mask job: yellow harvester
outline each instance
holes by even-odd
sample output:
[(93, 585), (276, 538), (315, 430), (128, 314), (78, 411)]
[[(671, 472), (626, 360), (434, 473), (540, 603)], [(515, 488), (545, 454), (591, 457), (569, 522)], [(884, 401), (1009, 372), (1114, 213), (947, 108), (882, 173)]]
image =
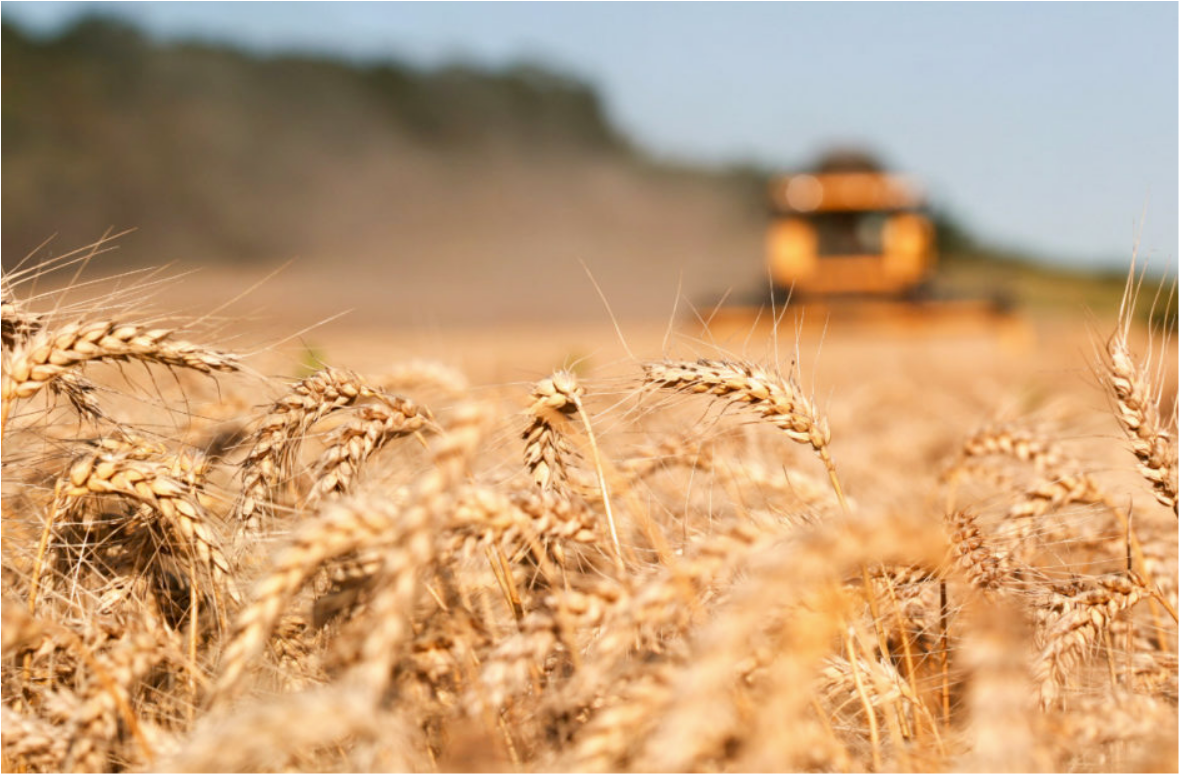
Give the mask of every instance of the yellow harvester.
[(786, 175), (771, 181), (770, 197), (773, 214), (767, 241), (770, 275), (776, 287), (791, 288), (801, 298), (820, 296), (907, 296), (929, 279), (936, 259), (933, 223), (920, 211), (923, 203), (916, 186), (905, 178), (883, 172), (867, 159), (843, 155), (829, 157), (815, 173)]
[[(867, 331), (949, 333), (998, 331), (1010, 339), (1025, 338), (1026, 325), (997, 298), (956, 298), (933, 280), (938, 256), (934, 225), (926, 213), (920, 187), (906, 177), (887, 172), (868, 155), (852, 150), (830, 153), (811, 171), (777, 177), (769, 183), (770, 217), (766, 241), (768, 272), (777, 305), (789, 298), (788, 311), (831, 324), (850, 323)], [(768, 298), (761, 296), (715, 308), (708, 315), (711, 332), (737, 333), (768, 322)]]

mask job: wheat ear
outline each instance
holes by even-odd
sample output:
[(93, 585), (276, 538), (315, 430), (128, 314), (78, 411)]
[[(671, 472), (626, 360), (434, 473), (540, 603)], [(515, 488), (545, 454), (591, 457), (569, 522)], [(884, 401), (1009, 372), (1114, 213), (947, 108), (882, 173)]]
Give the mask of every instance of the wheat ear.
[[(8, 290), (5, 286), (5, 296), (2, 302), (2, 333), (3, 345), (11, 350), (25, 345), (27, 340), (43, 328), (43, 319), (40, 315), (29, 312), (17, 301), (7, 296)], [(104, 415), (93, 395), (95, 386), (78, 373), (65, 373), (50, 382), (49, 387), (54, 394), (67, 400), (82, 417), (93, 420), (101, 419)]]
[(532, 476), (534, 482), (542, 489), (552, 489), (567, 493), (568, 474), (567, 459), (575, 453), (560, 427), (563, 422), (578, 412), (578, 404), (575, 397), (584, 390), (570, 374), (559, 372), (536, 383), (530, 397), (528, 413), (532, 420), (522, 436), (525, 442), (524, 461)]
[(528, 411), (533, 420), (523, 435), (526, 442), (524, 460), (531, 471), (535, 482), (543, 489), (552, 488), (562, 491), (567, 477), (565, 461), (571, 450), (556, 424), (560, 417), (568, 418), (576, 415), (580, 418), (593, 454), (605, 513), (613, 545), (615, 562), (620, 575), (624, 570), (621, 546), (603, 466), (594, 432), (582, 402), (584, 389), (574, 374), (567, 371), (557, 371), (550, 377), (541, 380), (534, 386)]
[(1042, 473), (1048, 474), (1058, 469), (1064, 462), (1063, 454), (1052, 440), (1041, 435), (1011, 425), (999, 425), (985, 428), (977, 432), (965, 441), (960, 452), (960, 460), (990, 456), (1007, 456), (1032, 465)]
[(975, 522), (975, 516), (967, 510), (960, 510), (946, 516), (946, 523), (952, 548), (957, 557), (957, 564), (967, 577), (972, 585), (981, 589), (994, 591), (1002, 588), (1009, 579), (1011, 572), (1010, 568), (993, 553)]
[(3, 346), (10, 349), (24, 342), (42, 328), (42, 318), (38, 314), (28, 311), (20, 301), (10, 295), (6, 283), (3, 289), (3, 296), (0, 300), (0, 336)]
[(44, 329), (29, 339), (21, 349), (14, 352), (6, 372), (0, 397), (5, 401), (30, 397), (72, 369), (87, 362), (136, 360), (209, 373), (216, 371), (234, 371), (240, 369), (237, 360), (231, 355), (188, 342), (172, 339), (175, 331), (168, 329), (151, 329), (141, 325), (108, 320), (88, 323), (72, 323), (56, 330)]
[(356, 418), (336, 430), (329, 436), (326, 450), (315, 464), (312, 478), (315, 482), (307, 498), (308, 503), (314, 502), (330, 494), (345, 494), (350, 490), (364, 463), (390, 440), (418, 432), (430, 421), (430, 413), (405, 398), (390, 398), (379, 402), (359, 407)]
[(1106, 348), (1107, 357), (1103, 380), (1115, 400), (1117, 417), (1130, 442), (1131, 450), (1138, 462), (1139, 471), (1150, 485), (1156, 499), (1179, 515), (1179, 483), (1177, 479), (1177, 457), (1174, 427), (1164, 427), (1160, 417), (1159, 400), (1146, 369), (1139, 366), (1128, 349), (1126, 328), (1121, 327), (1108, 342)]
[(71, 466), (64, 486), (59, 487), (59, 494), (68, 500), (93, 495), (118, 495), (132, 498), (144, 503), (158, 512), (181, 546), (194, 552), (210, 571), (215, 581), (227, 588), (232, 598), (237, 597), (232, 581), (233, 574), (208, 525), (210, 518), (191, 491), (191, 485), (175, 478), (167, 465), (129, 456), (101, 453), (81, 458)]
[[(0, 434), (5, 430), (14, 401), (31, 397), (44, 388), (59, 383), (76, 368), (88, 362), (137, 360), (206, 373), (238, 370), (240, 366), (232, 355), (171, 338), (176, 331), (165, 329), (151, 329), (141, 325), (107, 320), (88, 323), (71, 323), (57, 330), (42, 329), (14, 350), (0, 379)], [(98, 408), (88, 400), (84, 382), (79, 384), (74, 374), (74, 381), (58, 388), (85, 414), (93, 414)]]
[(846, 509), (846, 501), (829, 451), (830, 433), (826, 420), (820, 415), (795, 381), (748, 363), (702, 359), (695, 361), (666, 361), (643, 364), (646, 384), (673, 391), (714, 395), (730, 402), (747, 406), (763, 419), (782, 430), (794, 441), (810, 445), (821, 459), (842, 506)]
[(475, 404), (465, 404), (459, 407), (445, 433), (441, 433), (432, 448), (433, 469), (421, 478), (415, 488), (413, 502), (398, 514), (392, 538), (384, 544), (384, 554), (374, 578), (374, 590), (369, 605), (369, 613), (374, 624), (366, 629), (356, 648), (358, 662), (349, 670), (349, 678), (365, 688), (375, 702), (382, 692), (398, 653), (398, 648), (412, 631), (412, 605), (418, 584), (418, 575), (434, 556), (436, 534), (454, 505), (454, 490), (466, 476), (468, 467), (482, 437), (484, 412)]
[(222, 656), (221, 673), (213, 693), (213, 700), (229, 696), (235, 690), (249, 665), (262, 651), (281, 615), (300, 588), (328, 561), (367, 546), (378, 544), (395, 528), (398, 510), (378, 500), (359, 499), (355, 500), (334, 500), (326, 502), (314, 518), (301, 524), (288, 545), (277, 556), (267, 574), (256, 588), (251, 602), (238, 615), (232, 637)]
[(310, 428), (330, 413), (377, 393), (356, 374), (328, 367), (294, 384), (286, 394), (271, 406), (254, 434), (251, 448), (241, 466), (241, 492), (234, 509), (235, 518), (252, 525), (269, 511), (269, 504), (279, 483), (290, 474), (300, 444)]
[[(1151, 376), (1150, 357), (1142, 364), (1130, 352), (1129, 339), (1138, 293), (1142, 285), (1132, 265), (1124, 290), (1116, 328), (1106, 342), (1099, 377), (1115, 404), (1117, 418), (1130, 442), (1131, 450), (1138, 462), (1139, 471), (1150, 485), (1155, 498), (1179, 517), (1179, 470), (1177, 466), (1176, 421), (1179, 416), (1179, 403), (1173, 405), (1171, 418), (1165, 424), (1160, 415), (1160, 396), (1156, 381)], [(1169, 339), (1167, 335), (1164, 340), (1164, 350)]]
[(1041, 706), (1048, 707), (1060, 701), (1062, 690), (1070, 674), (1095, 647), (1116, 616), (1131, 607), (1150, 593), (1140, 577), (1134, 572), (1124, 574), (1101, 576), (1091, 585), (1051, 593), (1039, 616), (1043, 622), (1039, 636), (1042, 646), (1034, 664), (1033, 675), (1038, 688)]
[[(238, 615), (233, 636), (222, 657), (221, 673), (213, 693), (213, 700), (228, 697), (236, 690), (249, 664), (262, 652), (280, 616), (295, 595), (315, 572), (330, 560), (361, 549), (387, 547), (405, 535), (419, 532), (417, 521), (405, 527), (401, 522), (404, 509), (382, 497), (329, 500), (324, 503), (316, 517), (300, 526), (288, 546), (279, 553), (266, 577), (257, 585), (252, 602)], [(423, 493), (432, 496), (444, 491), (458, 477), (478, 437), (478, 418), (473, 410), (462, 410), (449, 432), (437, 445), (434, 455), (436, 470), (427, 476), (421, 487)]]

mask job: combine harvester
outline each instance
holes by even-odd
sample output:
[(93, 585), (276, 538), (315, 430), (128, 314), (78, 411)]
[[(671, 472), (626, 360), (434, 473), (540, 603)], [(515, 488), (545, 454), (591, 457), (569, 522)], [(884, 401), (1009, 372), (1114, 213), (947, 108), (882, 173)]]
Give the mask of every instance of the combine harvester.
[[(905, 177), (885, 172), (875, 160), (863, 153), (843, 151), (827, 155), (813, 172), (777, 177), (770, 184), (771, 219), (767, 241), (767, 260), (772, 296), (780, 309), (788, 298), (787, 319), (807, 320), (806, 328), (853, 326), (857, 332), (888, 335), (998, 335), (1005, 344), (1018, 347), (1030, 343), (1030, 326), (999, 297), (957, 298), (939, 288), (933, 276), (938, 258), (934, 226), (924, 211), (924, 202), (917, 186)], [(712, 336), (748, 332), (752, 327), (770, 323), (770, 298), (764, 297), (751, 304), (722, 305), (705, 314)]]

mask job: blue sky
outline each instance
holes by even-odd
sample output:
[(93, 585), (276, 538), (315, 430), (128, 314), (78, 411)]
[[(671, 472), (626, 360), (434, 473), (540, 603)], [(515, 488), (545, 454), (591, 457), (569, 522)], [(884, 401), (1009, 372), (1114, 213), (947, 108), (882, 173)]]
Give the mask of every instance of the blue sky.
[(48, 32), (89, 10), (114, 13), (161, 37), (228, 40), (261, 51), (300, 50), (371, 60), (389, 57), (430, 66), (458, 59), (495, 66), (526, 59), (553, 64), (598, 86), (613, 120), (637, 143), (660, 156), (710, 162), (754, 161), (773, 167), (795, 168), (834, 140), (867, 143), (895, 166), (923, 178), (934, 200), (993, 243), (1038, 251), (1053, 260), (1122, 267), (1141, 232), (1141, 251), (1156, 268), (1176, 266), (1179, 224), (1179, 3), (633, 3), (43, 3), (3, 2), (2, 16)]

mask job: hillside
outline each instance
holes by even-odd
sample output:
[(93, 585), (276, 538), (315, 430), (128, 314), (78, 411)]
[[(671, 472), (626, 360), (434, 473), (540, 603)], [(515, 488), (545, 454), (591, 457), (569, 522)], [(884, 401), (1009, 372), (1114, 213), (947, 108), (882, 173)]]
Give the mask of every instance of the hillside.
[[(407, 303), (435, 294), (430, 310), (463, 315), (485, 295), (502, 298), (516, 286), (580, 283), (586, 304), (562, 305), (570, 313), (600, 310), (579, 262), (609, 275), (622, 266), (632, 273), (624, 288), (659, 288), (670, 298), (682, 271), (689, 289), (710, 288), (732, 276), (733, 266), (716, 266), (718, 259), (741, 252), (746, 278), (758, 278), (758, 186), (747, 177), (659, 167), (642, 159), (612, 127), (594, 92), (586, 83), (531, 65), (490, 73), (457, 66), (428, 72), (393, 63), (370, 66), (303, 57), (260, 58), (229, 48), (203, 44), (159, 44), (120, 24), (90, 19), (55, 39), (37, 40), (6, 24), (3, 31), (3, 256), (7, 267), (55, 233), (52, 252), (87, 244), (108, 229), (138, 228), (116, 255), (126, 262), (271, 266), (295, 259), (294, 273), (346, 268), (388, 287), (393, 305), (408, 287)], [(451, 290), (438, 293), (439, 277)]]
[[(35, 40), (6, 24), (3, 29), (4, 252), (52, 232), (89, 234), (109, 225), (171, 230), (175, 240), (218, 259), (258, 259), (271, 252), (285, 253), (306, 244), (291, 228), (319, 204), (318, 196), (330, 192), (339, 207), (381, 171), (393, 177), (413, 171), (411, 162), (446, 155), (458, 169), (493, 157), (585, 155), (620, 159), (627, 146), (610, 128), (592, 91), (584, 84), (526, 65), (500, 74), (457, 68), (425, 73), (393, 64), (365, 68), (310, 58), (257, 58), (229, 48), (195, 44), (157, 45), (119, 22), (84, 20), (57, 39)], [(385, 187), (413, 192), (410, 180)]]

